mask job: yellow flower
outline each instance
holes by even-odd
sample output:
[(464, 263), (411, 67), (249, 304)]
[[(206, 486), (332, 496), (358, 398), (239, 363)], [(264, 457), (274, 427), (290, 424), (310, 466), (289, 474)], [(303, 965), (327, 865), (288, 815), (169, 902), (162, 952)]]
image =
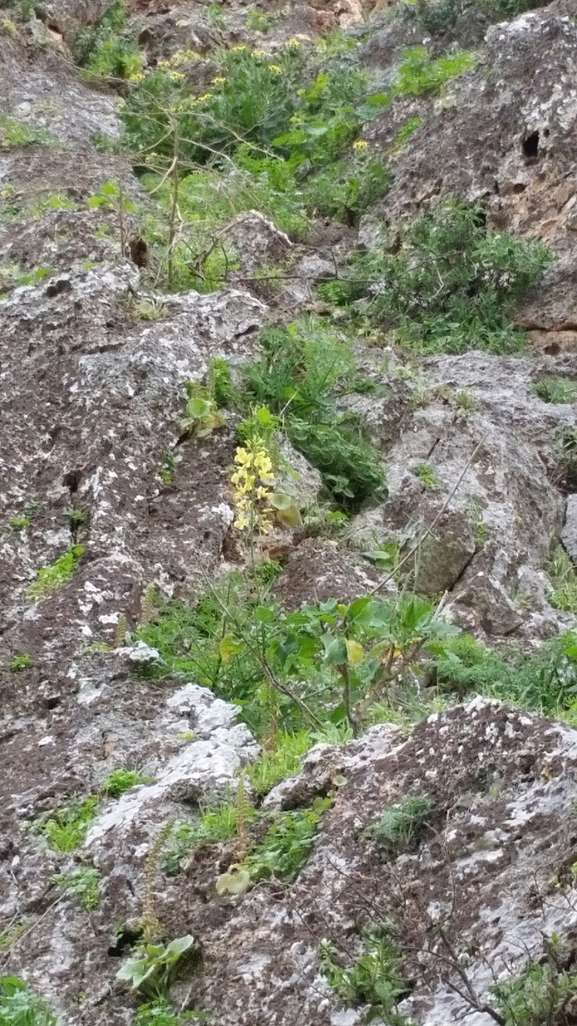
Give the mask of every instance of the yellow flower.
[(241, 45), (236, 45), (232, 47), (232, 51), (238, 52), (246, 50), (247, 46), (243, 44)]
[(276, 64), (268, 64), (268, 69), (272, 72), (276, 74), (281, 74), (284, 72), (283, 71), (282, 67)]
[(185, 78), (185, 76), (182, 72), (172, 71), (170, 73), (170, 78), (173, 80), (181, 80)]
[(227, 81), (225, 77), (219, 76), (212, 79), (212, 84), (222, 84), (226, 82)]
[(142, 72), (134, 72), (129, 76), (129, 80), (133, 82), (143, 80), (145, 76)]
[(356, 140), (353, 145), (353, 149), (358, 153), (364, 153), (368, 151), (369, 145), (367, 141), (361, 140)]
[(208, 100), (212, 98), (213, 94), (209, 92), (198, 97), (198, 102), (203, 102)]
[(295, 49), (299, 48), (301, 44), (299, 40), (295, 38), (292, 38), (288, 41), (287, 46), (291, 49)]

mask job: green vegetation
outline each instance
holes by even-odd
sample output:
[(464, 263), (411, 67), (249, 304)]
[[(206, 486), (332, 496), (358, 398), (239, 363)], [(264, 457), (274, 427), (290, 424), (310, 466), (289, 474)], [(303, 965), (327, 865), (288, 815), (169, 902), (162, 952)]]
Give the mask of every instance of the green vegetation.
[(317, 798), (311, 807), (294, 811), (277, 813), (262, 841), (248, 855), (244, 863), (252, 881), (273, 877), (288, 884), (293, 881), (307, 862), (316, 838), (318, 827), (323, 814), (332, 803), (332, 799)]
[(542, 962), (531, 961), (520, 975), (490, 987), (496, 1008), (501, 1015), (504, 1026), (540, 1026), (544, 1025), (570, 1022), (569, 1004), (573, 1005), (577, 992), (577, 974), (574, 970), (572, 954), (560, 941), (556, 935), (544, 938), (545, 958)]
[(0, 148), (20, 148), (35, 144), (47, 146), (58, 146), (58, 141), (50, 132), (6, 114), (1, 114), (0, 119)]
[(405, 51), (403, 64), (399, 68), (393, 94), (402, 96), (411, 95), (421, 95), (427, 93), (438, 93), (447, 82), (474, 67), (476, 62), (474, 55), (466, 51), (456, 51), (444, 57), (433, 59), (424, 46)]
[(433, 212), (420, 215), (407, 226), (403, 245), (397, 254), (383, 254), (376, 251), (360, 255), (350, 270), (347, 301), (364, 298), (364, 307), (369, 318), (392, 332), (399, 342), (418, 352), (461, 352), (469, 348), (485, 349), (497, 353), (512, 353), (524, 348), (524, 335), (509, 324), (516, 304), (538, 280), (549, 259), (545, 247), (534, 241), (518, 241), (486, 227), (482, 209), (451, 200), (439, 203)]
[(435, 470), (429, 463), (418, 463), (411, 468), (413, 472), (419, 479), (426, 490), (437, 490), (439, 487), (439, 480)]
[(84, 866), (68, 874), (58, 874), (54, 876), (54, 882), (62, 886), (67, 894), (77, 899), (82, 907), (87, 911), (91, 911), (97, 908), (99, 903), (99, 891), (100, 873), (96, 868)]
[(255, 9), (251, 9), (247, 14), (245, 18), (245, 24), (248, 29), (265, 34), (268, 32), (271, 26), (270, 19), (265, 15)]
[(118, 798), (127, 791), (136, 786), (151, 782), (151, 778), (144, 776), (136, 770), (131, 770), (122, 768), (111, 773), (102, 785), (102, 791), (111, 798)]
[(58, 810), (45, 820), (41, 827), (41, 831), (51, 847), (56, 851), (66, 853), (74, 851), (82, 844), (97, 813), (99, 801), (98, 796), (91, 796), (85, 799), (77, 798), (73, 799), (70, 804)]
[(356, 511), (365, 500), (377, 500), (385, 495), (384, 473), (379, 453), (364, 439), (358, 418), (353, 414), (339, 412), (337, 403), (342, 396), (355, 390), (365, 393), (372, 383), (359, 379), (350, 341), (318, 322), (304, 320), (285, 329), (267, 328), (261, 334), (263, 355), (260, 360), (244, 368), (244, 395), (239, 400), (246, 406), (259, 404), (282, 418), (284, 430), (292, 443), (322, 474), (327, 493), (344, 512)]
[(544, 402), (556, 404), (569, 404), (577, 401), (577, 382), (562, 376), (548, 375), (544, 375), (532, 385), (533, 390)]
[(78, 27), (72, 33), (71, 49), (76, 62), (91, 75), (124, 79), (133, 79), (141, 73), (144, 62), (143, 56), (127, 29), (127, 6), (124, 0), (115, 0), (90, 29)]
[(73, 575), (85, 551), (84, 545), (74, 544), (57, 560), (50, 566), (38, 570), (35, 581), (30, 585), (27, 591), (27, 598), (35, 601), (43, 598), (57, 590), (69, 581)]
[[(165, 858), (163, 866), (166, 873), (172, 876), (180, 871), (183, 860), (197, 848), (203, 845), (214, 845), (234, 837), (239, 827), (239, 803), (233, 796), (228, 796), (227, 800), (219, 804), (201, 806), (199, 816), (191, 822), (184, 822), (177, 825), (172, 834), (172, 844)], [(247, 802), (242, 802), (241, 817), (244, 817), (243, 829), (254, 817), (257, 811)]]
[(409, 674), (412, 662), (425, 656), (430, 644), (438, 653), (456, 629), (435, 617), (435, 605), (413, 596), (384, 600), (367, 596), (347, 605), (332, 601), (309, 606), (287, 615), (264, 595), (254, 592), (250, 580), (235, 574), (191, 607), (173, 601), (159, 606), (148, 624), (139, 629), (139, 637), (160, 651), (159, 675), (177, 671), (241, 706), (244, 718), (258, 736), (266, 738), (280, 731), (291, 733), (313, 727), (321, 730), (328, 719), (337, 724), (346, 722), (356, 730), (367, 709), (393, 679), (398, 680)]
[(0, 1026), (57, 1026), (57, 1018), (45, 1001), (31, 993), (25, 983), (12, 976), (0, 976)]
[(127, 960), (116, 974), (116, 979), (129, 983), (132, 990), (138, 990), (151, 996), (161, 995), (165, 992), (174, 973), (175, 966), (187, 952), (191, 953), (194, 943), (194, 939), (190, 934), (176, 939), (167, 944), (158, 944), (144, 943), (136, 949), (136, 954)]
[(433, 803), (428, 795), (416, 794), (406, 796), (403, 800), (387, 809), (378, 822), (366, 830), (365, 834), (370, 837), (391, 856), (395, 856), (413, 846), (418, 841), (425, 822), (433, 807)]
[(14, 656), (11, 661), (9, 667), (11, 672), (21, 672), (33, 666), (33, 660), (31, 656), (27, 654), (20, 654)]
[(301, 731), (296, 733), (279, 733), (274, 738), (274, 748), (270, 750), (265, 750), (261, 756), (247, 768), (248, 777), (259, 795), (265, 795), (279, 782), (284, 779), (295, 775), (299, 772), (303, 757), (313, 744), (313, 739), (309, 731)]
[(189, 1011), (176, 1013), (168, 1000), (162, 998), (158, 998), (152, 1002), (141, 1005), (136, 1011), (134, 1021), (134, 1026), (179, 1026), (192, 1021), (199, 1021), (212, 1022), (212, 1016), (208, 1013)]
[(563, 611), (577, 616), (577, 575), (571, 559), (562, 546), (557, 546), (545, 568), (551, 579), (554, 587), (553, 593), (549, 598), (551, 605)]
[(362, 940), (363, 952), (351, 960), (347, 952), (338, 948), (334, 943), (324, 942), (319, 949), (321, 970), (345, 1007), (369, 1006), (365, 1023), (378, 1022), (391, 1026), (411, 1026), (407, 1019), (396, 1011), (397, 1002), (408, 993), (409, 989), (401, 974), (402, 955), (397, 945), (384, 931), (373, 926), (365, 929)]

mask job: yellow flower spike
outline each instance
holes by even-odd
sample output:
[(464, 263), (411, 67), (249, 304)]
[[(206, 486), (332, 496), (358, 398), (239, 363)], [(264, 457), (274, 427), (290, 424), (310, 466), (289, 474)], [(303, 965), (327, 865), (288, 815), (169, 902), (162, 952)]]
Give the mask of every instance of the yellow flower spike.
[(213, 94), (209, 92), (200, 96), (197, 98), (198, 102), (204, 102), (212, 98)]
[(291, 38), (287, 43), (287, 47), (291, 49), (298, 49), (301, 45), (299, 40), (295, 38)]
[(369, 144), (364, 140), (358, 140), (353, 143), (353, 149), (358, 153), (366, 153), (369, 148)]
[(240, 44), (232, 47), (232, 51), (238, 52), (243, 51), (247, 49), (246, 45), (242, 44)]
[(283, 75), (283, 71), (282, 67), (276, 64), (269, 64), (268, 69), (275, 74), (279, 75)]
[(226, 78), (221, 76), (216, 76), (218, 77), (213, 78), (211, 84), (212, 84), (216, 85), (225, 83), (227, 80)]

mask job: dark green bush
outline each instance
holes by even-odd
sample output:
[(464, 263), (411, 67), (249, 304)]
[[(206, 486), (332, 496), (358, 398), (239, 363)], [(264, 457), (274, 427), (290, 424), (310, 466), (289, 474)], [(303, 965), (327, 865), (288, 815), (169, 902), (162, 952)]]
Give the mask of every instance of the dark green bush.
[(420, 215), (407, 227), (403, 245), (396, 255), (375, 251), (361, 255), (356, 261), (350, 275), (348, 300), (364, 297), (368, 314), (387, 329), (395, 329), (400, 340), (423, 352), (461, 352), (472, 347), (503, 353), (518, 351), (524, 345), (524, 336), (509, 325), (516, 304), (539, 279), (550, 258), (546, 250), (538, 241), (515, 239), (486, 227), (482, 208), (469, 206), (454, 200), (439, 203), (433, 212)]

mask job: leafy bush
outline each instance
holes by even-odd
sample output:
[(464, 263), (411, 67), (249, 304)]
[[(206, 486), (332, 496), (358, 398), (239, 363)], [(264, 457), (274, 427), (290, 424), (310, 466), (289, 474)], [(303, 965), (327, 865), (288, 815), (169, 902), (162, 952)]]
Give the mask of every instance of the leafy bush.
[(393, 91), (393, 95), (421, 95), (429, 92), (438, 93), (444, 85), (453, 78), (471, 69), (477, 63), (474, 55), (466, 51), (456, 51), (440, 58), (433, 59), (425, 47), (418, 47), (405, 51), (403, 64), (399, 67)]
[(95, 795), (83, 800), (75, 799), (67, 806), (57, 811), (44, 822), (41, 829), (51, 847), (56, 851), (67, 853), (74, 851), (82, 844), (97, 813), (99, 799)]
[(431, 35), (443, 34), (451, 29), (455, 24), (462, 9), (462, 0), (404, 0), (395, 6), (395, 13), (408, 23), (416, 23)]
[(94, 75), (127, 79), (138, 77), (142, 70), (144, 58), (127, 29), (128, 12), (125, 0), (115, 0), (104, 12), (91, 28), (71, 30), (71, 49), (76, 63)]
[(337, 412), (338, 395), (347, 393), (355, 376), (355, 364), (350, 343), (324, 328), (320, 324), (304, 322), (290, 326), (288, 330), (266, 329), (261, 335), (263, 358), (245, 369), (247, 399), (261, 403), (274, 413), (283, 416), (285, 430), (293, 445), (322, 473), (326, 488), (341, 508), (347, 511), (357, 509), (364, 501), (385, 495), (384, 474), (380, 454), (363, 436), (358, 419), (354, 415)]
[(497, 1010), (501, 1013), (504, 1026), (542, 1026), (546, 1024), (569, 1023), (571, 1018), (568, 1008), (577, 994), (577, 974), (567, 966), (569, 951), (561, 945), (557, 937), (545, 938), (546, 961), (542, 962), (531, 961), (522, 973), (511, 979), (492, 985), (489, 989), (494, 999)]
[(409, 989), (401, 976), (402, 955), (396, 943), (381, 928), (367, 927), (363, 935), (363, 952), (352, 960), (334, 944), (324, 941), (319, 950), (321, 970), (345, 1007), (370, 1006), (365, 1022), (381, 1022), (391, 1026), (410, 1026), (406, 1019), (395, 1011), (397, 1003)]
[(16, 977), (3, 975), (0, 979), (0, 1026), (57, 1026), (57, 1018), (45, 1001), (31, 993), (26, 985)]
[(443, 689), (454, 690), (461, 698), (469, 692), (482, 694), (516, 704), (534, 711), (551, 715), (558, 715), (565, 711), (577, 710), (577, 634), (570, 631), (546, 643), (537, 655), (529, 655), (513, 648), (502, 655), (486, 648), (470, 636), (461, 635), (446, 642), (443, 653), (435, 659), (434, 667), (438, 685)]
[(330, 798), (318, 798), (310, 808), (276, 814), (271, 825), (260, 844), (251, 851), (244, 864), (254, 882), (271, 876), (288, 884), (295, 879), (307, 861), (314, 843), (321, 818), (333, 802)]
[(519, 240), (487, 228), (483, 210), (451, 200), (440, 203), (433, 212), (420, 215), (407, 227), (404, 244), (397, 254), (368, 253), (359, 256), (351, 273), (349, 299), (367, 296), (366, 310), (375, 320), (396, 331), (400, 340), (423, 352), (445, 351), (458, 353), (473, 347), (501, 353), (516, 352), (524, 345), (524, 336), (508, 325), (517, 301), (535, 285), (549, 260), (547, 252), (539, 242)]

